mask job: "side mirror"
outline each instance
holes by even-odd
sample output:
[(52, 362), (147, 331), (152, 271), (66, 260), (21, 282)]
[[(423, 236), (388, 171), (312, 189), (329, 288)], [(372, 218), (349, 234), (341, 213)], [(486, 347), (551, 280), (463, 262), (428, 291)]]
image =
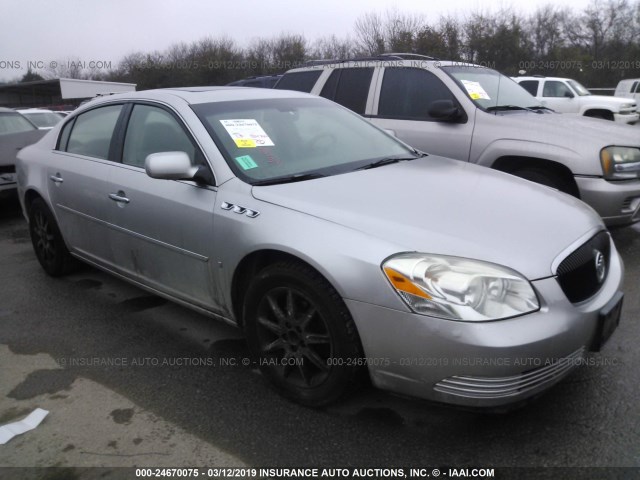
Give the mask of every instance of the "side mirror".
[(428, 114), (433, 118), (444, 121), (454, 121), (461, 117), (461, 113), (460, 108), (456, 106), (452, 100), (437, 100), (429, 104), (428, 110)]
[(568, 90), (566, 90), (564, 94), (564, 97), (570, 98), (574, 98), (575, 95), (570, 91)]
[(194, 178), (198, 170), (198, 167), (193, 166), (188, 156), (185, 152), (173, 151), (171, 152), (161, 152), (148, 155), (145, 160), (145, 169), (148, 176), (155, 179), (176, 180), (189, 180)]

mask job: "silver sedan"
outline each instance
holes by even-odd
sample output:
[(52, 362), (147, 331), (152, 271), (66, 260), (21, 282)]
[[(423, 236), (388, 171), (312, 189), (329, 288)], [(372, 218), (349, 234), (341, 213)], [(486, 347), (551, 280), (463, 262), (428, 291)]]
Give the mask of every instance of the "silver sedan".
[(263, 374), (282, 395), (312, 407), (337, 400), (368, 379), (379, 388), (432, 400), (462, 405), (496, 407), (519, 402), (543, 392), (580, 364), (589, 350), (599, 350), (618, 325), (622, 301), (623, 264), (607, 231), (593, 210), (573, 197), (490, 169), (420, 153), (349, 111), (327, 100), (295, 92), (224, 87), (171, 89), (114, 95), (95, 100), (72, 113), (37, 143), (18, 154), (18, 190), (37, 257), (45, 271), (54, 277), (69, 272), (77, 258), (171, 300), (240, 327)]

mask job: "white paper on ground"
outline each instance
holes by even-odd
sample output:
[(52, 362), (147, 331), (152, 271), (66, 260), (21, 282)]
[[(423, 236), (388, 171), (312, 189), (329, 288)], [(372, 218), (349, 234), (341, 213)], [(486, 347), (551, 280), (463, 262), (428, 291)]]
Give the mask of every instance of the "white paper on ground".
[(0, 445), (6, 444), (11, 439), (15, 436), (22, 434), (37, 427), (48, 414), (49, 412), (41, 408), (37, 408), (29, 415), (20, 421), (8, 424), (0, 427)]

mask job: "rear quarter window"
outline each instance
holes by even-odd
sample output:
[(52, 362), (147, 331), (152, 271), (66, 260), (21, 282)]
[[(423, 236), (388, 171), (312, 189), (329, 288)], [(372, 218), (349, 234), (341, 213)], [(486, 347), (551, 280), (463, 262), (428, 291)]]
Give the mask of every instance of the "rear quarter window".
[(283, 76), (274, 88), (276, 89), (291, 90), (309, 93), (311, 91), (322, 72), (321, 70), (313, 70), (315, 71), (296, 72), (288, 73)]

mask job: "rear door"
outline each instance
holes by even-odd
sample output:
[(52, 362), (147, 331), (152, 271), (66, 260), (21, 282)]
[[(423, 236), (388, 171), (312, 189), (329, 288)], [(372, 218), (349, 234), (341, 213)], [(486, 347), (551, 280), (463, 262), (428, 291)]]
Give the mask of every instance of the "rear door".
[(459, 160), (468, 161), (473, 129), (473, 119), (466, 116), (457, 122), (445, 122), (432, 118), (427, 111), (431, 102), (439, 100), (451, 100), (463, 110), (456, 98), (446, 85), (434, 74), (422, 68), (388, 67), (381, 72), (382, 78), (377, 91), (377, 100), (374, 104), (370, 120), (379, 127), (393, 131), (397, 137), (414, 147), (425, 152), (445, 156)]
[(63, 127), (56, 148), (50, 158), (51, 162), (47, 169), (47, 176), (49, 196), (62, 233), (70, 249), (74, 252), (89, 260), (108, 267), (113, 266), (113, 256), (109, 240), (109, 207), (110, 179), (114, 165), (114, 134), (123, 109), (123, 104), (117, 104), (98, 107), (83, 113), (72, 119)]
[(521, 86), (531, 94), (532, 96), (537, 97), (538, 95), (539, 80), (521, 80), (517, 83)]
[(132, 106), (124, 137), (121, 155), (122, 161), (111, 176), (110, 201), (110, 215), (114, 226), (110, 237), (117, 269), (122, 273), (156, 289), (209, 309), (214, 309), (216, 305), (211, 262), (213, 247), (213, 212), (216, 194), (215, 186), (198, 184), (192, 181), (165, 180), (153, 179), (146, 174), (144, 165), (147, 155), (158, 152), (179, 151), (186, 152), (194, 165), (207, 165), (204, 155), (186, 126), (176, 113), (161, 104), (139, 103)]
[(319, 94), (323, 97), (333, 101), (350, 109), (356, 113), (362, 115), (371, 110), (374, 86), (372, 83), (374, 72), (374, 67), (355, 67), (353, 68), (342, 68), (334, 69), (328, 77)]

